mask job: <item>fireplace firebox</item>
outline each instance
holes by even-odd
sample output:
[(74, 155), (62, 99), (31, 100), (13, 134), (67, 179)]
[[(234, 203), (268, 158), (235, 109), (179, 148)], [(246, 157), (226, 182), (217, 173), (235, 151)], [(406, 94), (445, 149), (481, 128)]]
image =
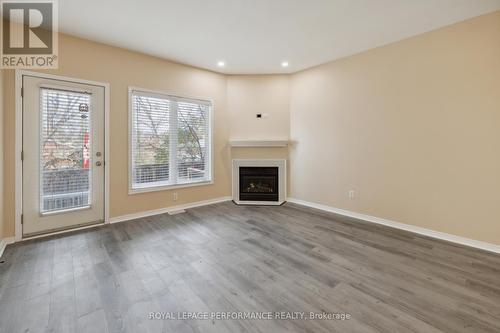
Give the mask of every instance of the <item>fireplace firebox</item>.
[(241, 166), (239, 169), (239, 201), (279, 201), (279, 171), (278, 167), (247, 167)]

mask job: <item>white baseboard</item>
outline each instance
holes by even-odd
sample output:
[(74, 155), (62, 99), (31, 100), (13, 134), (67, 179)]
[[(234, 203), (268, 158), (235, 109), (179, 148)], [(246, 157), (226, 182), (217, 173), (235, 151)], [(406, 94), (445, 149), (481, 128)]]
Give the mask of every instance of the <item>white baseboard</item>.
[(434, 238), (451, 242), (458, 244), (480, 249), (495, 253), (500, 253), (500, 245), (485, 242), (471, 239), (446, 233), (407, 224), (397, 222), (364, 214), (354, 212), (316, 203), (306, 201), (294, 198), (288, 198), (287, 201), (293, 203), (333, 213), (361, 220), (387, 226)]
[[(187, 209), (197, 207), (218, 203), (232, 200), (228, 195), (227, 197), (221, 197), (187, 204), (168, 207), (160, 209), (147, 211), (115, 217), (109, 218), (109, 223), (116, 223), (135, 219), (145, 217)], [(106, 223), (101, 223), (92, 225), (55, 232), (47, 234), (40, 235), (24, 238), (18, 241), (18, 242), (51, 236), (53, 235), (67, 233), (90, 228), (93, 228), (106, 225)], [(7, 245), (15, 242), (15, 238), (13, 237), (8, 238), (0, 239), (0, 256), (1, 256), (6, 246)]]
[(109, 223), (116, 223), (146, 217), (177, 211), (192, 208), (208, 205), (229, 201), (233, 198), (228, 196), (227, 197), (223, 197), (195, 202), (186, 204), (157, 209), (130, 214), (114, 217), (109, 218)]
[(13, 237), (8, 237), (6, 238), (0, 239), (0, 258), (1, 258), (6, 247), (6, 246), (15, 242), (15, 238)]

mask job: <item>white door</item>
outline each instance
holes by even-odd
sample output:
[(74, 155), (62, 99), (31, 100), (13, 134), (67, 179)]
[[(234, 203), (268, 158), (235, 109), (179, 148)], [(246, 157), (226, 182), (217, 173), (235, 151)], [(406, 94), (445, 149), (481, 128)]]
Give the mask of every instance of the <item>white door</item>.
[(104, 87), (23, 75), (23, 236), (28, 236), (97, 223), (104, 222)]

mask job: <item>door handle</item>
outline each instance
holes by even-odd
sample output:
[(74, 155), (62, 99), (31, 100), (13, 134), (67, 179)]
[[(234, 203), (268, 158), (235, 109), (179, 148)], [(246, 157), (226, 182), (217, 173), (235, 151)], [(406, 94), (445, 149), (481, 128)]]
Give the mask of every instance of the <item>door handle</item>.
[(100, 161), (98, 161), (94, 164), (99, 167), (100, 166), (102, 165), (102, 162)]

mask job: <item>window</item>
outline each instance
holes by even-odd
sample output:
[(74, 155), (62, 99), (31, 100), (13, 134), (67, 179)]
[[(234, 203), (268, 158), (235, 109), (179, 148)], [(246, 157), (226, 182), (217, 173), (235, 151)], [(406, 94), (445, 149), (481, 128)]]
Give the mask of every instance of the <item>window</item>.
[(132, 192), (145, 191), (167, 188), (171, 186), (188, 185), (211, 182), (211, 102), (179, 97), (133, 89), (130, 89), (130, 141), (131, 157), (130, 180)]
[(91, 203), (91, 179), (92, 179), (89, 154), (90, 140), (92, 131), (91, 126), (91, 95), (87, 93), (74, 92), (49, 88), (40, 88), (40, 110), (41, 114), (40, 147), (40, 213), (47, 213), (62, 210), (89, 207)]

